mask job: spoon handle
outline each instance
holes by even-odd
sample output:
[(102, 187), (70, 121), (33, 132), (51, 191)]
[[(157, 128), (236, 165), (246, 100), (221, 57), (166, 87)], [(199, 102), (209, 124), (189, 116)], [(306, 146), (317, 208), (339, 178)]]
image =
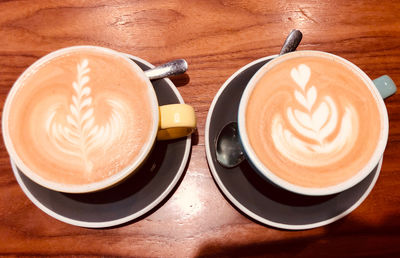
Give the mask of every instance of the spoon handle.
[(151, 80), (153, 80), (168, 77), (173, 75), (177, 75), (183, 73), (187, 70), (188, 66), (187, 62), (183, 59), (177, 59), (151, 69), (147, 70), (144, 72), (147, 77)]
[(297, 47), (302, 39), (302, 33), (298, 30), (295, 29), (291, 31), (289, 35), (286, 39), (283, 45), (279, 55), (283, 55), (283, 54), (291, 52), (296, 50)]

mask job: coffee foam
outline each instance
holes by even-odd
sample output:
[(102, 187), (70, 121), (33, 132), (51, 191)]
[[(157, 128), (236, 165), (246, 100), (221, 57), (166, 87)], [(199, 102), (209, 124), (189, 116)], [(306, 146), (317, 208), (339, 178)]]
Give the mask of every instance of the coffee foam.
[(8, 125), (11, 142), (20, 160), (34, 173), (45, 179), (56, 183), (77, 185), (98, 182), (119, 172), (134, 162), (141, 152), (144, 144), (149, 141), (153, 127), (153, 117), (151, 103), (146, 82), (132, 68), (128, 61), (119, 56), (115, 56), (92, 50), (80, 50), (56, 57), (33, 69), (20, 80), (20, 85), (10, 105)]
[(251, 93), (246, 111), (246, 129), (250, 143), (259, 160), (271, 171), (277, 176), (290, 183), (305, 187), (327, 187), (341, 183), (350, 178), (364, 167), (373, 155), (380, 137), (381, 128), (379, 110), (375, 97), (368, 88), (363, 80), (344, 64), (331, 58), (325, 58), (318, 56), (298, 56), (282, 63), (278, 63), (259, 79)]

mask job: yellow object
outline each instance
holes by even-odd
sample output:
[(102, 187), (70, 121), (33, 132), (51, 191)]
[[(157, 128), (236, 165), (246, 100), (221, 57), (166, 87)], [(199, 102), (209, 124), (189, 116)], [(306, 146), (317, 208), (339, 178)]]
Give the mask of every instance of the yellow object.
[(195, 112), (192, 106), (185, 104), (172, 104), (168, 105), (164, 105), (159, 107), (160, 118), (159, 121), (159, 130), (157, 136), (157, 140), (167, 140), (174, 139), (190, 135), (196, 128), (196, 119)]

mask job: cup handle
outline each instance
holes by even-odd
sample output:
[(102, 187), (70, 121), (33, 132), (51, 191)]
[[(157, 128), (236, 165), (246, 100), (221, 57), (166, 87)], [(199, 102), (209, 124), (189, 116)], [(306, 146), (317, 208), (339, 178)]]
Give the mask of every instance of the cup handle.
[(170, 104), (168, 105), (164, 105), (159, 107), (160, 118), (159, 129), (157, 136), (157, 140), (169, 140), (179, 138), (190, 135), (192, 133), (193, 133), (196, 127), (196, 119), (195, 112), (192, 106), (185, 104)]
[(381, 95), (383, 99), (384, 99), (392, 95), (396, 92), (397, 89), (395, 84), (391, 78), (387, 75), (384, 75), (374, 80), (373, 81), (373, 82)]

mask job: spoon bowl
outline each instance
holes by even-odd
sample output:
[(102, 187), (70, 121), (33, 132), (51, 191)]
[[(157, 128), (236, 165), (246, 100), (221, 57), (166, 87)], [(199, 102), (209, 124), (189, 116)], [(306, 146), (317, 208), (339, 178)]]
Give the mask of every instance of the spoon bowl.
[(231, 168), (236, 166), (242, 162), (245, 159), (243, 150), (241, 144), (240, 146), (240, 141), (238, 133), (238, 127), (236, 122), (231, 122), (226, 125), (222, 129), (217, 137), (216, 152), (217, 160), (226, 167)]

